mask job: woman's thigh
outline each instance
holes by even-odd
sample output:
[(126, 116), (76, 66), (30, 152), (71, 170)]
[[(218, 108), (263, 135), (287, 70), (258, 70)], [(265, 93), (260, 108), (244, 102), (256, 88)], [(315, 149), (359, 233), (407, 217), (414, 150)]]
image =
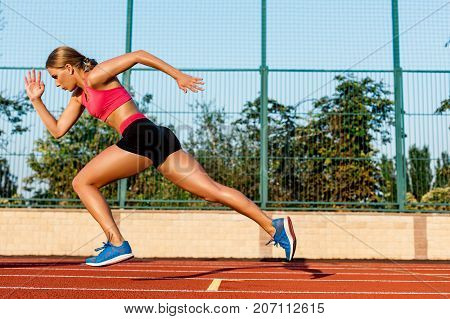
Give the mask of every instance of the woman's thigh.
[(191, 155), (183, 150), (179, 150), (169, 156), (163, 164), (158, 167), (158, 171), (163, 174), (163, 176), (171, 181), (176, 185), (198, 196), (210, 201), (215, 201), (218, 192), (222, 190), (223, 185), (216, 182), (210, 177), (198, 161)]
[(78, 173), (74, 179), (73, 184), (86, 184), (93, 185), (100, 188), (116, 180), (132, 176), (144, 170), (150, 166), (152, 162), (149, 158), (123, 150), (116, 145), (112, 145), (103, 151), (86, 164), (82, 170)]

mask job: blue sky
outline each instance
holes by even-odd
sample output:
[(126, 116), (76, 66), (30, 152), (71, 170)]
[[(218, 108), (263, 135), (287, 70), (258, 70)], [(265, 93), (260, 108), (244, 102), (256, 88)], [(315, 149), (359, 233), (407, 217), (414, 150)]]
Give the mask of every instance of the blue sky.
[[(339, 69), (346, 70), (365, 69), (392, 70), (391, 7), (389, 0), (319, 0), (315, 1), (297, 0), (267, 0), (267, 63), (271, 69)], [(133, 49), (145, 49), (178, 68), (244, 68), (257, 69), (261, 62), (261, 0), (229, 0), (225, 1), (207, 0), (134, 0)], [(71, 1), (49, 0), (26, 1), (20, 0), (1, 0), (0, 6), (6, 25), (0, 33), (0, 66), (36, 67), (43, 66), (48, 55), (55, 47), (65, 44), (76, 48), (86, 55), (100, 61), (125, 53), (126, 0), (87, 0)], [(401, 64), (405, 70), (450, 70), (450, 49), (443, 46), (450, 38), (450, 3), (442, 0), (399, 0), (401, 43)], [(140, 72), (133, 75), (132, 84), (139, 94), (152, 93), (156, 97), (151, 110), (155, 113), (169, 111), (189, 111), (188, 105), (197, 101), (212, 101), (230, 112), (238, 113), (246, 101), (254, 99), (259, 91), (259, 77), (257, 72), (249, 73), (240, 72), (224, 73), (202, 71), (189, 73), (204, 78), (206, 91), (196, 95), (183, 95), (171, 78), (159, 72)], [(409, 115), (404, 119), (408, 136), (407, 144), (429, 145), (435, 158), (450, 145), (448, 136), (449, 116), (432, 116), (433, 112), (450, 91), (449, 74), (406, 74), (404, 83), (406, 111), (410, 113), (426, 113), (421, 117)], [(269, 96), (283, 103), (294, 104), (308, 96), (316, 98), (333, 92), (332, 73), (272, 73), (269, 82)], [(0, 70), (0, 90), (7, 94), (15, 94), (23, 88), (22, 79), (24, 71)], [(44, 128), (35, 114), (26, 119), (33, 131), (29, 136), (12, 140), (10, 152), (29, 152), (31, 146), (25, 140), (41, 136)], [(44, 76), (47, 89), (43, 99), (54, 114), (67, 103), (68, 94), (55, 89), (49, 77)], [(185, 127), (194, 121), (192, 116), (176, 113), (160, 114), (159, 121)], [(392, 74), (368, 74), (392, 85)], [(20, 177), (27, 174), (19, 161), (14, 169)], [(392, 155), (393, 144), (381, 151)], [(298, 112), (306, 112), (309, 105), (303, 105)]]
[[(385, 44), (388, 45), (356, 66), (357, 68), (388, 69), (392, 67), (390, 38), (391, 34), (391, 9), (389, 0), (320, 0), (316, 1), (296, 0), (268, 0), (268, 65), (273, 68), (333, 68), (346, 69), (368, 56)], [(184, 1), (176, 0), (134, 0), (133, 49), (145, 49), (170, 61), (178, 67), (217, 68), (254, 68), (259, 66), (261, 38), (260, 31), (261, 0), (231, 0), (225, 1), (203, 0)], [(31, 1), (13, 0), (2, 0), (0, 6), (7, 23), (2, 33), (1, 64), (11, 66), (43, 65), (49, 52), (55, 47), (64, 43), (74, 47), (86, 54), (102, 60), (124, 53), (125, 45), (126, 0), (80, 0), (76, 1), (44, 0)], [(445, 0), (399, 0), (400, 31), (407, 31), (401, 37), (402, 67), (410, 69), (450, 69), (450, 62), (444, 44), (448, 41), (450, 25), (449, 19), (450, 7)], [(421, 20), (440, 8), (431, 17)]]

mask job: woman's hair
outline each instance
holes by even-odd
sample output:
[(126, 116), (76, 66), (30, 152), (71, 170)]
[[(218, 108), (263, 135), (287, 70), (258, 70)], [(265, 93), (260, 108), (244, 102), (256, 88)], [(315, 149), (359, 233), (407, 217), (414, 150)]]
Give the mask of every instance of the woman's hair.
[(90, 59), (86, 57), (74, 49), (70, 47), (66, 46), (60, 46), (52, 51), (48, 57), (46, 64), (46, 68), (64, 68), (65, 64), (69, 64), (86, 72), (92, 70), (98, 63), (94, 59)]

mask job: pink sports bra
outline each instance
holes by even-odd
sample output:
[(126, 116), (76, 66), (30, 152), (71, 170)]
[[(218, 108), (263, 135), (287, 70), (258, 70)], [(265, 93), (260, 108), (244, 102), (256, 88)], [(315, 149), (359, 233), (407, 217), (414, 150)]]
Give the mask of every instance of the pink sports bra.
[[(123, 86), (111, 89), (103, 90), (98, 90), (88, 87), (86, 80), (84, 80), (85, 88), (90, 96), (86, 97), (86, 94), (83, 90), (82, 99), (82, 103), (87, 109), (90, 114), (95, 117), (103, 121), (105, 121), (111, 113), (126, 102), (132, 99), (131, 95), (127, 91)], [(89, 98), (89, 101), (86, 99)]]

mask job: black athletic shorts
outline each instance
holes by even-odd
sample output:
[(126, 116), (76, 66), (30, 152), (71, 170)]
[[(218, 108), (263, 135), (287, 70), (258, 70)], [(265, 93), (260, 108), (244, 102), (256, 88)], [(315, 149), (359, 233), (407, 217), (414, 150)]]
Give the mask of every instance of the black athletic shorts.
[(181, 149), (181, 145), (175, 134), (168, 128), (163, 126), (159, 126), (146, 118), (138, 119), (127, 126), (123, 132), (122, 137), (116, 144), (120, 149), (147, 157), (152, 160), (154, 167), (157, 167), (164, 162), (169, 155)]

